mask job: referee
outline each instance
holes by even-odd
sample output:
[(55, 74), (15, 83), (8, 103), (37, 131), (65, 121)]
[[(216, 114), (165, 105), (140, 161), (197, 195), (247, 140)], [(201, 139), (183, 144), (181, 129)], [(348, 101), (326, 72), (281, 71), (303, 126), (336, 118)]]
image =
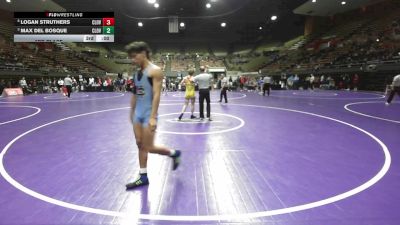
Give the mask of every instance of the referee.
[(199, 91), (199, 100), (200, 108), (199, 106), (200, 112), (200, 119), (203, 120), (204, 118), (204, 100), (206, 100), (207, 104), (207, 117), (209, 121), (213, 121), (212, 120), (210, 116), (211, 111), (210, 104), (210, 86), (212, 86), (212, 75), (207, 73), (206, 74), (206, 69), (203, 65), (200, 68), (200, 74), (194, 77), (194, 81), (198, 83)]
[(270, 96), (271, 81), (271, 77), (269, 77), (268, 75), (264, 77), (263, 82), (264, 83), (263, 88), (263, 96), (265, 96), (266, 91), (267, 93), (267, 95)]

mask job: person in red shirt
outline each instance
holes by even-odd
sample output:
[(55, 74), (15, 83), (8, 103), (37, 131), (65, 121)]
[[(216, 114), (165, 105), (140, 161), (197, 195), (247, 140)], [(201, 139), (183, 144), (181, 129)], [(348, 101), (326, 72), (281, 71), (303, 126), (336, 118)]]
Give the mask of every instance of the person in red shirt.
[(243, 76), (241, 76), (240, 79), (240, 87), (242, 91), (244, 87), (244, 85), (246, 82), (246, 78)]

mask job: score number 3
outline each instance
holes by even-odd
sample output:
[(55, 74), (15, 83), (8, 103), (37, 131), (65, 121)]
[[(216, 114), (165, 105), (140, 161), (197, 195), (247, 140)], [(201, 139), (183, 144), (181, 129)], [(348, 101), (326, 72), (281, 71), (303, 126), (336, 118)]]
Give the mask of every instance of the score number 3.
[(114, 18), (103, 18), (103, 26), (114, 26), (115, 20), (114, 22)]

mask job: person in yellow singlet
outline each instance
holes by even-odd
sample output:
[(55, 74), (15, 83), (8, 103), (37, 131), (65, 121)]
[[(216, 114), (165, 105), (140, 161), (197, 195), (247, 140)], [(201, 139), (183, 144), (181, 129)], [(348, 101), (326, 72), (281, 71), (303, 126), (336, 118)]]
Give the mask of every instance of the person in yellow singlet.
[(195, 84), (193, 78), (195, 71), (194, 69), (189, 69), (188, 72), (188, 76), (187, 76), (182, 80), (180, 86), (184, 85), (186, 89), (185, 94), (185, 102), (180, 115), (178, 119), (181, 120), (183, 116), (190, 101), (191, 107), (191, 119), (195, 119), (194, 113), (195, 105), (194, 107), (195, 101)]

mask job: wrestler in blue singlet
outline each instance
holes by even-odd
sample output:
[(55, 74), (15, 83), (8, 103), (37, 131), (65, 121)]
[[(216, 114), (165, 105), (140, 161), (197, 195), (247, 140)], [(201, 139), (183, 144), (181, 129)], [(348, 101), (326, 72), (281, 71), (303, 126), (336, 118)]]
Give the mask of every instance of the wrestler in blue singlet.
[[(151, 116), (153, 99), (153, 89), (152, 78), (148, 76), (150, 70), (156, 66), (150, 63), (143, 71), (136, 72), (133, 78), (134, 84), (134, 91), (133, 91), (136, 96), (136, 102), (135, 113), (133, 121), (136, 125), (138, 123), (142, 125), (142, 127), (147, 127)], [(142, 76), (139, 74), (142, 73)]]

